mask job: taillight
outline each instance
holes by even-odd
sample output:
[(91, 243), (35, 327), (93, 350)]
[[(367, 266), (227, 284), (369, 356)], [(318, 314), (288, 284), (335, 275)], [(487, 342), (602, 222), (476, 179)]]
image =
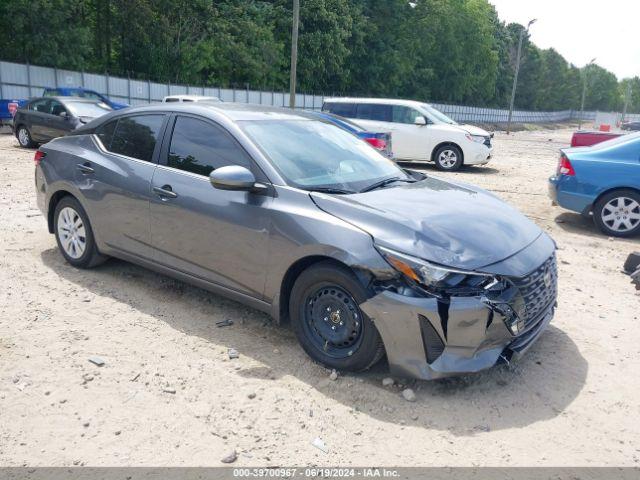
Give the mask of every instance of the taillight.
[(561, 154), (560, 159), (558, 164), (557, 175), (575, 176), (575, 171), (570, 161), (565, 154)]
[(380, 150), (384, 150), (386, 147), (386, 141), (382, 139), (376, 138), (365, 138), (366, 141), (375, 148)]
[(34, 162), (36, 166), (40, 165), (40, 164), (42, 160), (46, 155), (46, 153), (39, 150), (38, 149), (35, 153), (34, 158)]

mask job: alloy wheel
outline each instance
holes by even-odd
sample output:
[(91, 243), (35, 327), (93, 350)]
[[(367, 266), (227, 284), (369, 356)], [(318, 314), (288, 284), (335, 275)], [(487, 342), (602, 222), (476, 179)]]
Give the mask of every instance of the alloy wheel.
[(84, 253), (86, 249), (86, 236), (85, 227), (81, 217), (72, 207), (64, 207), (59, 213), (57, 225), (58, 235), (62, 247), (67, 255), (74, 259), (79, 259)]
[(637, 227), (640, 223), (640, 203), (633, 199), (628, 197), (616, 197), (607, 202), (602, 209), (601, 216), (602, 222), (611, 230), (615, 232), (628, 232)]
[(28, 131), (23, 127), (21, 127), (18, 132), (18, 138), (19, 142), (22, 146), (26, 146), (30, 144), (30, 139)]
[(438, 157), (438, 161), (441, 166), (448, 169), (452, 168), (455, 166), (458, 159), (455, 151), (448, 149), (441, 151)]

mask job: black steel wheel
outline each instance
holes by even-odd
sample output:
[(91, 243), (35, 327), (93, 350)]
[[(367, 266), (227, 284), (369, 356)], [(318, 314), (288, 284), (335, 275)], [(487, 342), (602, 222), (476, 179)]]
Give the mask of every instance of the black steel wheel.
[(377, 362), (384, 355), (384, 348), (379, 334), (373, 323), (358, 306), (369, 298), (365, 289), (354, 275), (346, 268), (330, 262), (321, 262), (310, 267), (299, 276), (291, 292), (290, 312), (294, 329), (299, 341), (307, 353), (315, 360), (331, 368), (350, 371), (359, 371), (367, 369)]

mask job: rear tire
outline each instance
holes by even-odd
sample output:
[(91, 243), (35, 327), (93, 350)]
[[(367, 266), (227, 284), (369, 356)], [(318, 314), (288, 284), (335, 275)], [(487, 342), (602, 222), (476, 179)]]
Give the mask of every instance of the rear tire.
[(456, 145), (445, 145), (438, 148), (434, 155), (434, 159), (437, 169), (444, 171), (455, 171), (460, 169), (463, 163), (463, 158), (461, 150)]
[(384, 346), (377, 330), (373, 323), (359, 308), (359, 304), (367, 300), (368, 296), (365, 289), (350, 271), (331, 262), (321, 262), (310, 267), (299, 276), (292, 289), (289, 308), (295, 333), (302, 347), (311, 358), (328, 367), (339, 370), (356, 372), (368, 369), (380, 360), (384, 354)]
[(57, 203), (54, 214), (54, 232), (59, 249), (66, 261), (76, 268), (91, 268), (104, 262), (108, 258), (98, 252), (93, 232), (87, 215), (79, 202), (71, 196), (66, 196)]
[(623, 237), (630, 237), (640, 234), (640, 194), (633, 190), (627, 189), (619, 189), (608, 193), (600, 198), (595, 204), (593, 214), (594, 222), (600, 229), (604, 233), (610, 236)]
[(26, 148), (34, 148), (37, 144), (33, 141), (30, 133), (27, 127), (23, 125), (20, 125), (17, 130), (16, 137), (21, 147)]

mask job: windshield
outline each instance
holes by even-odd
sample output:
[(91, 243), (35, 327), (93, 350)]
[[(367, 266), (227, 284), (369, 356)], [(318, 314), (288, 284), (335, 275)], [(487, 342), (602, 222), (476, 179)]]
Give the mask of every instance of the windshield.
[(285, 121), (275, 120), (273, 121), (248, 121), (238, 122), (246, 133), (253, 140), (290, 184), (308, 190), (339, 189), (349, 193), (361, 190), (384, 179), (393, 178), (408, 180), (409, 176), (392, 161), (383, 156), (365, 142), (334, 125), (314, 120), (291, 120)]
[(432, 120), (436, 120), (435, 124), (436, 123), (444, 123), (454, 125), (458, 125), (458, 123), (443, 113), (434, 108), (428, 104), (421, 104), (420, 109), (429, 116)]
[(112, 111), (112, 108), (107, 105), (103, 103), (80, 102), (66, 101), (65, 106), (74, 116), (79, 117), (88, 117), (95, 118), (103, 115)]

